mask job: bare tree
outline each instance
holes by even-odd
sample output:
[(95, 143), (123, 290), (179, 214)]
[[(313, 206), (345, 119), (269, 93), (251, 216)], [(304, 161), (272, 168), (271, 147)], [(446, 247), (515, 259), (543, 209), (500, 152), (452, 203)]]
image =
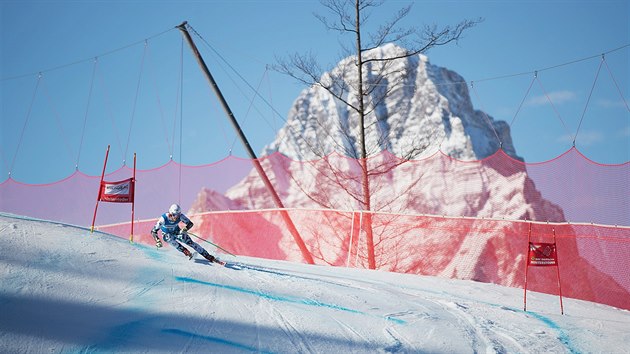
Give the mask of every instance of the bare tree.
[[(440, 28), (436, 26), (412, 27), (404, 27), (400, 24), (410, 13), (412, 5), (401, 8), (390, 20), (384, 23), (373, 33), (367, 34), (368, 40), (364, 39), (365, 35), (362, 31), (374, 9), (382, 5), (384, 1), (372, 0), (322, 0), (321, 3), (331, 16), (314, 15), (329, 29), (336, 31), (343, 35), (350, 35), (354, 42), (353, 49), (343, 48), (348, 57), (354, 58), (338, 70), (324, 73), (313, 53), (296, 54), (285, 60), (279, 59), (275, 69), (308, 86), (320, 86), (358, 115), (358, 137), (353, 137), (350, 132), (350, 127), (343, 127), (344, 134), (352, 141), (358, 138), (358, 151), (354, 151), (355, 144), (344, 145), (344, 153), (358, 159), (361, 171), (361, 189), (360, 196), (352, 196), (360, 202), (362, 210), (371, 212), (372, 208), (369, 179), (371, 173), (383, 173), (382, 166), (370, 170), (367, 159), (370, 154), (381, 150), (366, 146), (366, 131), (377, 128), (372, 125), (366, 125), (366, 117), (374, 113), (377, 108), (390, 94), (397, 84), (383, 85), (387, 78), (396, 75), (405, 75), (400, 66), (393, 65), (396, 61), (423, 53), (433, 47), (446, 45), (459, 40), (464, 32), (479, 23), (481, 19), (463, 21), (454, 26), (447, 26)], [(367, 212), (364, 226), (368, 245), (368, 268), (375, 269), (374, 241), (371, 223), (371, 214)], [(367, 55), (368, 52), (387, 43), (395, 43), (404, 49), (390, 57)], [(412, 146), (404, 154), (403, 158), (414, 158), (427, 147), (419, 146)], [(353, 70), (357, 82), (348, 82), (345, 74)], [(343, 174), (334, 172), (334, 180)], [(379, 136), (378, 140), (387, 139), (387, 136)]]

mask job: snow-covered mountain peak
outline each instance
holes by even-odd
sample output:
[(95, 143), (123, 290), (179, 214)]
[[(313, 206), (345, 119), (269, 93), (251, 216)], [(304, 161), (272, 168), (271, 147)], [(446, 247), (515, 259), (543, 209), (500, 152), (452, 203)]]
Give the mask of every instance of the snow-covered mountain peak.
[[(465, 79), (454, 71), (431, 64), (428, 57), (423, 55), (404, 56), (406, 50), (392, 44), (364, 52), (361, 81), (357, 72), (357, 57), (348, 57), (322, 76), (321, 85), (314, 85), (303, 90), (290, 110), (286, 125), (279, 131), (276, 139), (265, 148), (262, 163), (284, 205), (297, 208), (321, 207), (348, 210), (363, 209), (358, 158), (362, 157), (360, 145), (359, 87), (363, 87), (364, 124), (366, 153), (369, 167), (371, 210), (376, 211), (516, 219), (564, 221), (562, 210), (540, 196), (514, 149), (508, 124), (494, 119), (486, 113), (474, 109)], [(232, 208), (255, 209), (276, 207), (257, 173), (253, 169), (249, 176), (226, 192), (225, 196), (234, 202)], [(202, 200), (199, 204), (202, 211), (208, 203)], [(399, 58), (394, 60), (374, 60), (384, 58)]]
[[(398, 156), (412, 158), (428, 156), (440, 149), (448, 155), (459, 159), (470, 160), (482, 159), (496, 152), (500, 146), (511, 156), (519, 159), (514, 149), (507, 124), (473, 108), (465, 79), (455, 72), (431, 64), (428, 57), (421, 54), (405, 57), (406, 50), (393, 44), (388, 44), (363, 53), (363, 76), (359, 81), (356, 56), (345, 58), (332, 70), (322, 75), (321, 84), (304, 89), (296, 100), (288, 115), (287, 123), (279, 132), (275, 140), (264, 149), (263, 156), (277, 151), (293, 159), (302, 160), (315, 159), (336, 152), (355, 158), (360, 156), (359, 141), (359, 84), (363, 87), (363, 102), (366, 114), (364, 125), (368, 157), (386, 150)], [(390, 60), (381, 60), (387, 58), (399, 58)]]

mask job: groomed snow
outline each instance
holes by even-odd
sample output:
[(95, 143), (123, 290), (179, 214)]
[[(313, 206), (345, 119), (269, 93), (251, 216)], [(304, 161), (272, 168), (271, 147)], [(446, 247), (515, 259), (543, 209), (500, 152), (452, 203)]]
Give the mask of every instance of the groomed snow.
[[(404, 353), (541, 353), (630, 353), (630, 312), (599, 304), (565, 298), (562, 316), (558, 296), (528, 292), (528, 312), (523, 312), (523, 290), (481, 283), (385, 272), (309, 265), (243, 257), (220, 256), (225, 260), (245, 265), (223, 267), (201, 261), (191, 261), (171, 248), (158, 249), (100, 233), (90, 234), (87, 229), (1, 214), (0, 222), (0, 353), (112, 352), (301, 353), (399, 352)], [(217, 251), (208, 244), (203, 244), (212, 254)]]

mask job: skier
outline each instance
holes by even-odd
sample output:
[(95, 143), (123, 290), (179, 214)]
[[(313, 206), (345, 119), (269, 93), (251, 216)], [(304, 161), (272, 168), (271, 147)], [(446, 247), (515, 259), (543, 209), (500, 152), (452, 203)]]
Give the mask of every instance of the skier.
[[(158, 236), (158, 230), (161, 230), (164, 241), (168, 243), (187, 256), (192, 260), (193, 254), (177, 241), (180, 241), (196, 250), (200, 254), (209, 261), (224, 264), (224, 263), (208, 253), (204, 248), (192, 240), (186, 231), (192, 228), (193, 223), (185, 214), (181, 213), (181, 207), (177, 204), (170, 205), (169, 212), (162, 214), (153, 228), (152, 227), (151, 233), (155, 241), (158, 248), (162, 248), (162, 243)], [(184, 228), (180, 230), (179, 223), (181, 222), (186, 224)]]

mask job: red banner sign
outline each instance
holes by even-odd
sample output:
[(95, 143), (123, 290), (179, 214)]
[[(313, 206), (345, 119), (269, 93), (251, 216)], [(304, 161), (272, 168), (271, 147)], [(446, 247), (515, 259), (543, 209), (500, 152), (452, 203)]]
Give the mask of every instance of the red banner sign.
[(134, 182), (133, 178), (130, 178), (122, 181), (112, 182), (102, 181), (98, 200), (106, 202), (127, 203), (134, 203)]
[(557, 260), (556, 243), (534, 243), (530, 242), (529, 244), (528, 265), (537, 266), (557, 266)]

